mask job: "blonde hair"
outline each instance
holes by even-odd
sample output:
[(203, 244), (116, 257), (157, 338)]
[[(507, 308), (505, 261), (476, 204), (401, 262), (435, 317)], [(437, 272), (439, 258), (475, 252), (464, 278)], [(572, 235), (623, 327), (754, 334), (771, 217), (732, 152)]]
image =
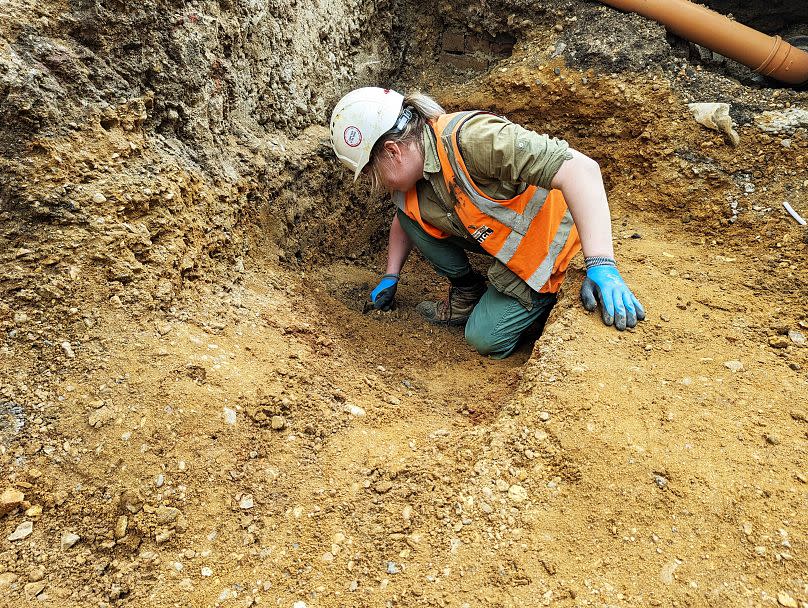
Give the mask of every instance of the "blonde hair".
[(378, 162), (384, 152), (384, 144), (388, 142), (407, 144), (415, 142), (423, 154), (424, 149), (421, 134), (425, 125), (429, 120), (433, 120), (446, 112), (434, 99), (423, 93), (416, 91), (404, 95), (403, 108), (411, 108), (413, 112), (413, 117), (400, 133), (380, 137), (374, 145), (368, 162), (371, 191), (375, 194), (383, 190)]

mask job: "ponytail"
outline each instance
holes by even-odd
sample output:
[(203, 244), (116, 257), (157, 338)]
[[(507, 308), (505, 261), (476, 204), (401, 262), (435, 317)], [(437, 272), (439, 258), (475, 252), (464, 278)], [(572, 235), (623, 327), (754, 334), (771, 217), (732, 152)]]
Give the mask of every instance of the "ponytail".
[(421, 135), (428, 121), (433, 120), (446, 112), (434, 99), (423, 93), (415, 91), (404, 95), (403, 107), (413, 109), (413, 117), (400, 133), (383, 136), (374, 144), (368, 164), (370, 169), (369, 173), (371, 184), (371, 189), (374, 194), (382, 190), (381, 177), (378, 169), (377, 162), (384, 148), (384, 144), (389, 141), (396, 143), (408, 144), (414, 140), (423, 153), (423, 142)]

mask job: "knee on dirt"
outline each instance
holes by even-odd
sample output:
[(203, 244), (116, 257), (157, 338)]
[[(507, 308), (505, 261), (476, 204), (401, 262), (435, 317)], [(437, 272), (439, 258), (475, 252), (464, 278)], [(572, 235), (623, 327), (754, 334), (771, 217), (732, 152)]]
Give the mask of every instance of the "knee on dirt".
[(504, 355), (512, 350), (512, 344), (508, 343), (501, 338), (496, 336), (490, 331), (490, 327), (487, 328), (481, 325), (476, 325), (472, 322), (468, 322), (465, 328), (465, 340), (481, 355), (489, 355), (495, 357)]

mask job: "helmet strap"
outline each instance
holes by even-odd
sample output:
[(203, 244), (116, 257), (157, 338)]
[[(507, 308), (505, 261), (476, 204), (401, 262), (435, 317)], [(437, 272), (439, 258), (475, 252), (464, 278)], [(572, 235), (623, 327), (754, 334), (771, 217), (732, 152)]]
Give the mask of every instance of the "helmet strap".
[(414, 117), (414, 109), (410, 106), (405, 106), (402, 111), (393, 127), (385, 133), (382, 137), (395, 136), (401, 134)]

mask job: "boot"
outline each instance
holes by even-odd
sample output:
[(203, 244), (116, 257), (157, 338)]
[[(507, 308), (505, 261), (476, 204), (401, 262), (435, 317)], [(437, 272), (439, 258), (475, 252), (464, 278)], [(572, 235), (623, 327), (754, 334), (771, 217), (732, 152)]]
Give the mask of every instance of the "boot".
[(434, 324), (457, 325), (464, 325), (468, 320), (474, 308), (486, 291), (486, 284), (484, 278), (480, 275), (475, 273), (452, 282), (447, 300), (437, 302), (425, 301), (418, 304), (416, 308), (417, 312), (429, 322)]

